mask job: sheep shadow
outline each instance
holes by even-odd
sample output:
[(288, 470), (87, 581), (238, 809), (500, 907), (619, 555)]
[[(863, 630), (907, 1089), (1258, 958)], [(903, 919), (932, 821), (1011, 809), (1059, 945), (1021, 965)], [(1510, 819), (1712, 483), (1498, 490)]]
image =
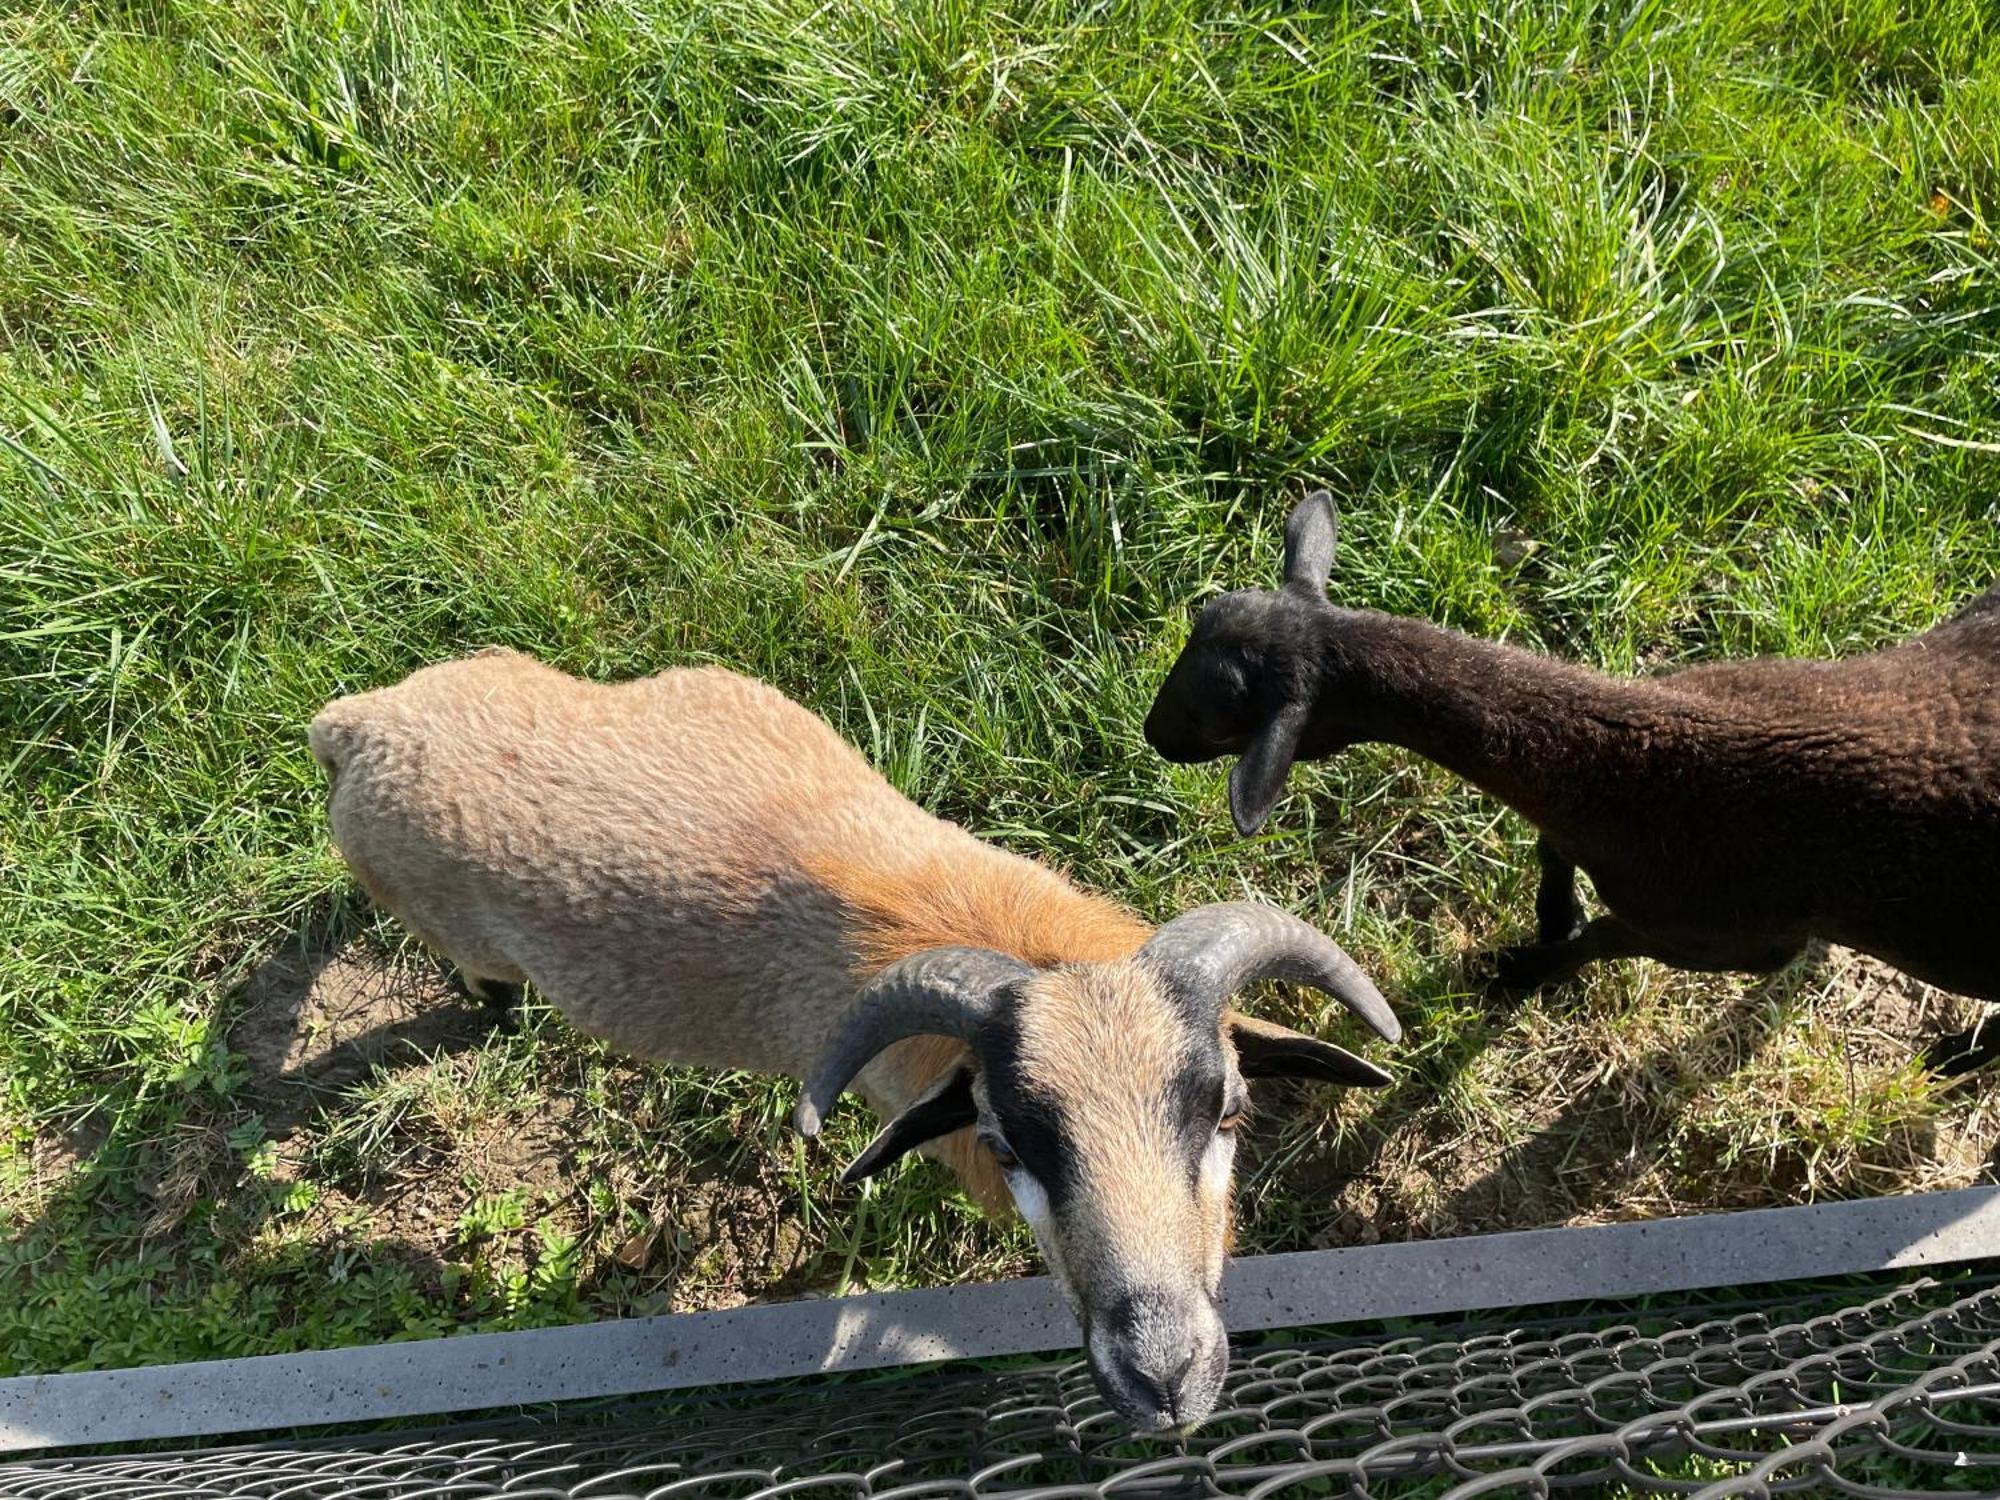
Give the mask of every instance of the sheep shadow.
[[(1917, 1055), (1910, 1039), (1928, 1029), (1934, 1008), (1951, 1014), (1954, 1000), (1861, 956), (1816, 945), (1803, 959), (1720, 1000), (1702, 1025), (1622, 1065), (1606, 1066), (1530, 1137), (1510, 1146), (1448, 1194), (1440, 1217), (1466, 1227), (1517, 1228), (1587, 1217), (1630, 1217), (1635, 1204), (1646, 1214), (1713, 1211), (1787, 1203), (1823, 1196), (1875, 1196), (1890, 1179), (1904, 1192), (1941, 1184), (1967, 1166), (1964, 1141), (1953, 1138), (1936, 1109), (1897, 1119), (1882, 1135), (1824, 1155), (1805, 1142), (1771, 1142), (1757, 1152), (1706, 1134), (1702, 1121), (1685, 1119), (1706, 1088), (1752, 1064), (1807, 1009), (1839, 1037), (1841, 1063), (1854, 1089), (1857, 1066), (1872, 1068)], [(1690, 1148), (1708, 1161), (1700, 1201), (1678, 1201), (1672, 1184), (1685, 1179)]]
[(338, 1110), (342, 1094), (378, 1070), (421, 1065), (482, 1046), (495, 1028), (495, 1015), (466, 996), (448, 969), (433, 961), (388, 951), (361, 935), (317, 935), (280, 944), (259, 961), (225, 998), (223, 1012), (231, 1018), (225, 1035), (227, 1048), (248, 1067), (244, 1096), (256, 1105), (273, 1134), (292, 1132), (322, 1108)]
[[(398, 948), (344, 894), (261, 941), (215, 975), (211, 1040), (194, 1083), (168, 1109), (107, 1106), (67, 1130), (46, 1132), (30, 1146), (30, 1194), (4, 1232), (26, 1263), (155, 1261), (184, 1287), (290, 1276), (307, 1264), (338, 1280), (365, 1268), (396, 1267), (442, 1311), (483, 1265), (502, 1277), (528, 1265), (557, 1301), (530, 1317), (544, 1322), (562, 1306), (622, 1314), (671, 1310), (687, 1299), (779, 1297), (818, 1285), (813, 1246), (798, 1230), (798, 1190), (761, 1136), (724, 1117), (662, 1134), (653, 1124), (674, 1121), (675, 1090), (644, 1064), (614, 1060), (532, 1007), (523, 1039), (495, 1044), (496, 1013), (466, 996), (448, 968), (407, 942)], [(551, 1252), (544, 1225), (577, 1247)], [(218, 1353), (180, 1342), (176, 1358)]]
[(1604, 1066), (1529, 1137), (1502, 1149), (1488, 1164), (1449, 1190), (1438, 1218), (1467, 1232), (1561, 1223), (1578, 1215), (1618, 1217), (1666, 1169), (1677, 1122), (1699, 1088), (1746, 1066), (1777, 1029), (1787, 979), (1781, 976), (1757, 983), (1747, 995), (1716, 1007), (1705, 1025), (1621, 1066)]
[[(1351, 1207), (1320, 1213), (1360, 1188), (1365, 1196), (1381, 1171), (1386, 1148), (1433, 1117), (1438, 1100), (1474, 1069), (1481, 1056), (1501, 1041), (1495, 1012), (1476, 987), (1466, 986), (1458, 958), (1436, 959), (1407, 985), (1397, 1007), (1405, 1025), (1405, 1053), (1385, 1059), (1395, 1080), (1388, 1089), (1329, 1089), (1326, 1085), (1285, 1079), (1259, 1081), (1254, 1090), (1257, 1119), (1273, 1121), (1277, 1129), (1254, 1129), (1247, 1138), (1238, 1173), (1238, 1221), (1246, 1246), (1266, 1253), (1376, 1241), (1388, 1227)], [(1351, 1046), (1367, 1039), (1358, 1024), (1334, 1039)], [(1301, 1021), (1305, 1005), (1292, 1003), (1274, 1018)]]
[[(300, 1211), (301, 1171), (288, 1148), (358, 1107), (357, 1087), (380, 1073), (424, 1066), (483, 1044), (492, 1017), (458, 999), (437, 967), (387, 950), (358, 931), (342, 903), (318, 904), (296, 924), (215, 973), (209, 1043), (189, 1065), (185, 1087), (145, 1103), (114, 1094), (84, 1119), (38, 1137), (29, 1147), (28, 1207), (6, 1224), (8, 1240), (26, 1257), (157, 1260), (182, 1275), (220, 1280), (251, 1274), (269, 1252), (267, 1229), (280, 1214), (296, 1214), (285, 1235), (330, 1258), (399, 1264), (425, 1287), (448, 1280), (442, 1247), (392, 1218), (375, 1234), (337, 1216)], [(364, 1192), (356, 1205), (377, 1207)]]
[[(249, 1069), (241, 1096), (256, 1107), (273, 1133), (300, 1134), (336, 1183), (397, 1241), (429, 1243), (437, 1255), (465, 1255), (478, 1238), (481, 1197), (522, 1195), (579, 1235), (607, 1222), (598, 1197), (608, 1186), (646, 1217), (607, 1253), (584, 1252), (574, 1268), (575, 1293), (623, 1309), (658, 1310), (681, 1291), (691, 1271), (713, 1279), (730, 1267), (779, 1273), (761, 1293), (781, 1296), (805, 1275), (793, 1185), (777, 1183), (768, 1152), (724, 1129), (673, 1130), (675, 1167), (659, 1174), (660, 1141), (637, 1122), (654, 1118), (655, 1069), (621, 1058), (603, 1070), (600, 1049), (537, 1008), (521, 1045), (534, 1055), (481, 1059), (506, 1096), (495, 1106), (492, 1081), (480, 1087), (476, 1123), (457, 1125), (443, 1141), (422, 1126), (383, 1130), (383, 1111), (357, 1102), (364, 1085), (450, 1095), (462, 1080), (433, 1078), (442, 1063), (515, 1033), (514, 1019), (469, 996), (452, 968), (409, 943), (392, 951), (360, 933), (283, 944), (266, 954), (231, 993), (228, 1047)], [(592, 1070), (608, 1097), (590, 1103)]]
[[(1690, 976), (1675, 976), (1673, 994), (1635, 993), (1626, 1001), (1579, 983), (1544, 991), (1528, 1032), (1508, 1035), (1521, 1001), (1496, 998), (1480, 984), (1481, 957), (1441, 958), (1406, 988), (1415, 1052), (1400, 1063), (1396, 1088), (1348, 1097), (1333, 1115), (1288, 1091), (1260, 1090), (1260, 1111), (1298, 1119), (1253, 1153), (1244, 1185), (1249, 1241), (1261, 1249), (1294, 1249), (1765, 1206), (1810, 1198), (1922, 1191), (2000, 1175), (1984, 1102), (2000, 1091), (2000, 1077), (1926, 1088), (1894, 1077), (1926, 1034), (1960, 1021), (1972, 1003), (1934, 990), (1860, 955), (1835, 948), (1738, 988), (1689, 994)], [(1871, 1100), (1849, 1124), (1794, 1138), (1784, 1117), (1800, 1106), (1794, 1089), (1837, 1089), (1844, 1068), (1850, 1095)], [(1823, 1040), (1804, 1054), (1785, 1036), (1808, 1022)], [(1762, 1134), (1743, 1134), (1758, 1110), (1769, 1115)], [(1752, 1076), (1732, 1086), (1724, 1082), (1749, 1067)]]

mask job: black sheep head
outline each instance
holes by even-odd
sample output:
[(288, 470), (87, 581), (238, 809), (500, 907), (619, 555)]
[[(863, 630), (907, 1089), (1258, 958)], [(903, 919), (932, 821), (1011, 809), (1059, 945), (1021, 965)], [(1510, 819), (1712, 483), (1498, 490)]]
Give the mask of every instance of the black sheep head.
[(1162, 684), (1143, 727), (1148, 743), (1168, 762), (1195, 763), (1233, 754), (1240, 757), (1229, 778), (1230, 811), (1239, 833), (1247, 837), (1260, 829), (1282, 792), (1293, 761), (1325, 757), (1349, 741), (1332, 730), (1314, 730), (1312, 712), (1326, 621), (1331, 611), (1324, 593), (1334, 558), (1338, 522), (1331, 494), (1319, 489), (1295, 506), (1285, 526), (1284, 584), (1277, 590), (1242, 589), (1214, 598), (1200, 611), (1188, 642)]

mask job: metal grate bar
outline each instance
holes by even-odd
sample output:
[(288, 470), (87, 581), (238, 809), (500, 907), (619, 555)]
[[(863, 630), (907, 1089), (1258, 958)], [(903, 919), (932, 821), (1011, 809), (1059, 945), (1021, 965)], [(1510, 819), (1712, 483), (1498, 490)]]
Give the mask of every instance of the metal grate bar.
[[(533, 1331), (142, 1369), (0, 1380), (0, 1452), (259, 1431), (309, 1424), (362, 1421), (1072, 1348), (1077, 1327), (1047, 1279), (1034, 1279)], [(1988, 1188), (1580, 1229), (1549, 1230), (1243, 1259), (1230, 1266), (1224, 1309), (1232, 1332), (1641, 1295), (1964, 1261), (2000, 1251), (2000, 1189)]]
[(1456, 1327), (1238, 1349), (1218, 1414), (1177, 1443), (1133, 1439), (1103, 1406), (1082, 1363), (768, 1385), (705, 1397), (657, 1396), (475, 1431), (410, 1433), (190, 1452), (54, 1458), (0, 1467), (0, 1500), (179, 1500), (220, 1496), (312, 1500), (507, 1496), (562, 1500), (1176, 1500), (1316, 1500), (1322, 1496), (1623, 1494), (1912, 1496), (2000, 1494), (2000, 1278), (1959, 1273), (1885, 1287), (1805, 1287), (1774, 1303), (1767, 1287), (1700, 1309), (1623, 1308), (1499, 1329)]

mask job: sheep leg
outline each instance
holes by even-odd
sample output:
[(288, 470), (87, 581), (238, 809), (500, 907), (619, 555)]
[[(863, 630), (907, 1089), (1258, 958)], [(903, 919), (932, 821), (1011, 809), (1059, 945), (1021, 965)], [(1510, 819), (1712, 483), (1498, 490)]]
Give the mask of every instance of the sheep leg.
[(1573, 937), (1560, 941), (1523, 944), (1499, 950), (1493, 957), (1495, 983), (1504, 990), (1530, 991), (1567, 979), (1584, 965), (1601, 960), (1645, 956), (1651, 947), (1644, 935), (1617, 917), (1607, 914), (1591, 920)]
[(1922, 1056), (1925, 1067), (1943, 1077), (1957, 1077), (1973, 1072), (2000, 1056), (2000, 1015), (1982, 1017), (1980, 1023), (1957, 1033), (1937, 1039), (1924, 1049)]
[(1561, 943), (1579, 937), (1583, 927), (1583, 914), (1575, 889), (1576, 865), (1555, 850), (1545, 834), (1536, 841), (1540, 880), (1536, 900), (1537, 940), (1540, 945)]
[(518, 1009), (523, 999), (523, 985), (475, 976), (460, 969), (458, 977), (467, 996), (491, 1014), (496, 1028), (511, 1033), (518, 1029)]

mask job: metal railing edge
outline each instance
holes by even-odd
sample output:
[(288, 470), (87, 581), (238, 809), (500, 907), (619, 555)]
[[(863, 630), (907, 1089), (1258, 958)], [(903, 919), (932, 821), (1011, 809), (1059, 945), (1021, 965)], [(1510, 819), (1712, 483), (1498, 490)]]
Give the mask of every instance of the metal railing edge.
[[(1032, 1278), (533, 1330), (116, 1370), (0, 1379), (0, 1452), (23, 1452), (391, 1419), (1072, 1348), (1078, 1331), (1051, 1280)], [(2000, 1187), (1978, 1187), (1922, 1194), (1576, 1228), (1547, 1229), (1244, 1258), (1229, 1266), (1224, 1309), (1233, 1333), (1635, 1296), (1919, 1267), (2000, 1256)]]

